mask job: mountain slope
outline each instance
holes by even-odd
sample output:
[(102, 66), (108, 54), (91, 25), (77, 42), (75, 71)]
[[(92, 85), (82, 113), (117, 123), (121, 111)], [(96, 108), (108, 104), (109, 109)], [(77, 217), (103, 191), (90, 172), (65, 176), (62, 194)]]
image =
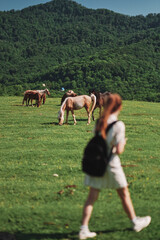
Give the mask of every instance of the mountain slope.
[[(63, 84), (67, 88), (75, 88), (75, 90), (81, 89), (87, 92), (90, 85), (87, 79), (96, 73), (96, 88), (102, 91), (107, 87), (107, 80), (114, 84), (114, 91), (120, 91), (121, 94), (129, 97), (129, 94), (125, 94), (116, 87), (120, 84), (122, 89), (124, 83), (122, 74), (116, 70), (117, 63), (125, 73), (124, 66), (129, 63), (128, 72), (125, 77), (125, 82), (128, 82), (128, 87), (126, 91), (130, 92), (130, 78), (139, 78), (140, 83), (145, 76), (154, 75), (149, 81), (149, 85), (155, 97), (149, 100), (159, 99), (158, 96), (157, 82), (159, 82), (159, 78), (160, 28), (160, 14), (150, 14), (146, 17), (142, 16), (131, 17), (124, 15), (115, 13), (106, 9), (102, 9), (96, 10), (88, 9), (70, 0), (54, 0), (50, 2), (31, 7), (18, 11), (0, 12), (0, 56), (1, 60), (0, 67), (0, 75), (1, 91), (12, 94), (19, 94), (27, 88), (37, 88), (41, 86), (41, 82), (45, 81), (49, 84), (51, 89), (60, 90)], [(91, 63), (91, 59), (95, 59), (96, 54), (95, 65), (90, 74), (84, 74), (82, 69), (79, 74), (84, 76), (81, 80), (77, 80), (76, 74), (71, 77), (64, 72), (64, 66), (68, 66), (70, 72), (74, 63), (81, 66), (85, 63), (88, 67)], [(104, 81), (101, 81), (101, 73), (96, 66), (97, 61), (101, 62), (101, 57), (104, 52), (106, 62), (109, 62), (111, 55), (114, 68), (108, 65), (107, 70), (109, 74), (109, 80), (103, 73)], [(142, 96), (135, 94), (133, 98), (148, 100), (149, 89), (147, 93)], [(56, 79), (55, 69), (61, 71), (61, 76), (65, 76), (67, 85), (63, 78)], [(137, 70), (134, 67), (136, 61), (138, 67), (144, 69), (136, 74)], [(127, 51), (128, 58), (122, 53)], [(119, 77), (118, 81), (115, 76)], [(131, 87), (135, 88), (136, 84)], [(52, 78), (48, 77), (49, 74)]]

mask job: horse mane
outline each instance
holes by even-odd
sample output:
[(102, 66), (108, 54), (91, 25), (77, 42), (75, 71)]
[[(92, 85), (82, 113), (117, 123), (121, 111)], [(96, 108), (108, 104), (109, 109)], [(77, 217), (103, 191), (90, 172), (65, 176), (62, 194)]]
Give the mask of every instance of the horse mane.
[(103, 93), (100, 94), (105, 95), (109, 96), (111, 94), (112, 93), (107, 91)]

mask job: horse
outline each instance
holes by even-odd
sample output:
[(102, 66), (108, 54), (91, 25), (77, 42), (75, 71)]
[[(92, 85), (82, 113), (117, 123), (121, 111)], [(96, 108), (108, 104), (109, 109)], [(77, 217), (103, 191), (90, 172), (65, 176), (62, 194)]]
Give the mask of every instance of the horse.
[[(87, 126), (88, 125), (90, 124), (90, 117), (93, 110), (96, 104), (96, 96), (93, 94), (91, 94), (91, 96), (86, 95), (82, 95), (73, 97), (69, 97), (65, 99), (61, 106), (58, 117), (59, 121), (59, 125), (62, 125), (64, 121), (64, 116), (65, 110), (67, 111), (66, 116), (66, 123), (68, 123), (68, 119), (69, 111), (71, 111), (73, 117), (74, 123), (75, 126), (77, 124), (76, 119), (74, 114), (74, 110), (78, 110), (83, 108), (84, 106), (87, 112), (88, 118)], [(91, 105), (91, 110), (90, 108)]]
[(46, 98), (46, 93), (44, 93), (41, 97), (43, 100), (43, 104), (45, 104)]
[[(31, 99), (31, 104), (33, 107), (33, 100), (36, 100), (36, 106), (37, 104), (37, 98), (39, 100), (39, 104), (38, 105), (42, 104), (41, 103), (41, 99), (42, 101), (41, 96), (41, 95), (38, 91), (34, 90), (28, 90), (24, 92), (24, 96), (23, 100), (22, 105), (24, 105), (24, 101), (26, 101), (26, 106), (29, 106), (29, 102)], [(40, 96), (40, 100), (39, 98)]]
[(43, 104), (45, 104), (46, 98), (46, 93), (49, 97), (50, 94), (49, 90), (47, 88), (43, 90), (35, 90), (41, 94), (41, 102), (42, 100), (43, 98)]
[[(33, 107), (33, 99), (30, 97), (33, 96), (27, 93), (39, 93), (40, 95), (40, 105), (42, 101), (43, 98), (43, 105), (45, 102), (46, 98), (46, 94), (49, 95), (50, 95), (50, 93), (48, 89), (47, 88), (43, 90), (28, 90), (24, 92), (24, 96), (23, 100), (22, 105), (24, 105), (24, 101), (26, 101), (26, 105), (28, 106), (29, 105), (29, 101), (31, 100), (31, 104)], [(28, 98), (28, 102), (27, 100)]]
[(26, 106), (30, 105), (29, 104), (29, 103), (30, 98), (32, 102), (34, 100), (32, 99), (36, 100), (36, 103), (37, 107), (39, 107), (41, 103), (41, 97), (40, 93), (39, 93), (35, 91), (29, 91), (31, 92), (27, 92), (25, 93), (23, 101), (26, 101)]
[(88, 94), (94, 94), (96, 97), (96, 104), (94, 110), (93, 108), (92, 117), (93, 121), (95, 120), (94, 116), (94, 112), (97, 107), (100, 109), (99, 114), (99, 116), (101, 116), (102, 108), (102, 106), (103, 108), (108, 97), (108, 96), (112, 93), (107, 91), (103, 93), (100, 93), (100, 92), (93, 90), (92, 90), (88, 92), (90, 93)]
[(75, 94), (73, 90), (68, 90), (68, 92), (66, 92), (63, 96), (61, 100), (61, 106), (63, 102), (67, 97), (73, 97), (77, 96), (76, 92)]

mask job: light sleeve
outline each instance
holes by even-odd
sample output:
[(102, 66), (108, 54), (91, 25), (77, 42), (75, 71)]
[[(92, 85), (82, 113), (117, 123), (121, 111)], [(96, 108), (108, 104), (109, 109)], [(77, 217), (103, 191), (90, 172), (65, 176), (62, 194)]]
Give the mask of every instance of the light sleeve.
[(122, 121), (118, 121), (115, 125), (115, 145), (116, 145), (121, 142), (121, 143), (125, 142), (125, 125)]

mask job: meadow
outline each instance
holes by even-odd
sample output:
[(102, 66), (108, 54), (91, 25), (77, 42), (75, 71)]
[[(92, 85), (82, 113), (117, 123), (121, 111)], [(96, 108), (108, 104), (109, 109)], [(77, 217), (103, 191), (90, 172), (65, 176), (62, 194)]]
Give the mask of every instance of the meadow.
[[(0, 235), (6, 233), (13, 234), (15, 240), (57, 240), (59, 239), (64, 240), (77, 239), (82, 213), (83, 205), (88, 193), (88, 188), (83, 185), (84, 175), (81, 169), (81, 161), (84, 147), (93, 134), (94, 122), (87, 126), (87, 116), (84, 109), (75, 112), (77, 123), (74, 127), (71, 115), (69, 117), (69, 124), (65, 125), (59, 126), (57, 117), (60, 106), (60, 98), (47, 98), (46, 103), (39, 108), (22, 106), (22, 97), (0, 97), (0, 208)], [(125, 151), (121, 156), (121, 161), (128, 180), (132, 199), (136, 212), (138, 216), (151, 215), (152, 221), (149, 227), (138, 233), (132, 232), (130, 222), (123, 211), (121, 203), (115, 190), (106, 189), (101, 192), (99, 199), (96, 203), (90, 223), (90, 230), (98, 232), (97, 240), (151, 240), (160, 240), (160, 223), (159, 219), (160, 213), (160, 115), (160, 103), (133, 101), (123, 101), (123, 110), (120, 115), (119, 119), (124, 121), (126, 125), (126, 136), (128, 140)], [(98, 117), (98, 110), (95, 110), (95, 116)]]

